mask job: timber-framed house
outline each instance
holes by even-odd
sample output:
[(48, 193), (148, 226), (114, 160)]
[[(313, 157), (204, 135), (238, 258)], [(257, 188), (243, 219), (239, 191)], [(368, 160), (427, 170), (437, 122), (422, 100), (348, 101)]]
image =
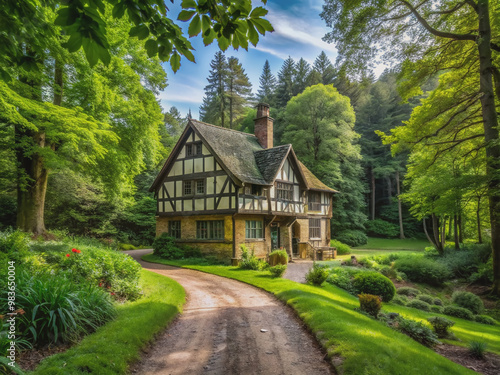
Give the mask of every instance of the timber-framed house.
[(240, 245), (244, 244), (259, 257), (264, 257), (274, 249), (283, 248), (294, 257), (310, 257), (315, 249), (329, 249), (330, 239), (330, 220), (332, 216), (332, 201), (335, 191), (324, 184), (309, 171), (297, 158), (291, 145), (273, 146), (273, 119), (269, 117), (269, 105), (261, 103), (258, 107), (254, 135), (216, 126), (191, 119), (150, 189), (157, 199), (157, 235), (167, 232), (181, 243), (200, 248), (202, 252), (216, 255), (220, 258), (238, 259), (241, 255)]

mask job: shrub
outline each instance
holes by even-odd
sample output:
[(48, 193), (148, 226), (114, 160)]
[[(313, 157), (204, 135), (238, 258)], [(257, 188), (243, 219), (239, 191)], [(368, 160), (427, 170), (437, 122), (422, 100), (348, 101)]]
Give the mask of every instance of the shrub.
[(420, 256), (413, 256), (411, 257), (406, 257), (398, 259), (395, 263), (395, 268), (399, 271), (404, 272), (411, 281), (427, 283), (431, 285), (440, 285), (445, 281), (451, 278), (452, 274), (444, 265)]
[(469, 310), (475, 314), (481, 314), (484, 310), (484, 305), (481, 299), (476, 295), (472, 293), (463, 291), (458, 291), (453, 293), (452, 298), (452, 302), (461, 307), (465, 308)]
[(466, 245), (462, 245), (461, 249), (457, 250), (453, 247), (449, 246), (445, 248), (442, 256), (436, 257), (436, 260), (446, 266), (453, 274), (457, 278), (468, 278), (479, 269), (482, 264), (486, 263), (491, 254), (491, 248), (490, 244), (470, 244)]
[(399, 226), (384, 220), (378, 219), (370, 220), (365, 223), (366, 230), (368, 236), (376, 237), (389, 238), (396, 238), (399, 234)]
[(400, 305), (402, 306), (406, 306), (408, 299), (407, 300), (406, 296), (396, 296), (390, 301), (394, 304)]
[(397, 289), (397, 294), (402, 295), (414, 297), (420, 294), (420, 291), (414, 288), (408, 287), (402, 287)]
[(493, 283), (493, 267), (492, 258), (491, 258), (486, 262), (488, 263), (482, 264), (480, 265), (477, 272), (472, 274), (469, 278), (470, 283), (476, 283), (484, 285), (488, 285), (492, 283)]
[(433, 300), (433, 304), (439, 306), (443, 306), (443, 303), (441, 299), (439, 298), (434, 298)]
[(379, 296), (368, 294), (360, 294), (358, 296), (360, 304), (360, 310), (363, 311), (376, 318), (381, 309), (381, 300)]
[(270, 253), (269, 258), (269, 264), (271, 267), (279, 264), (283, 265), (287, 265), (288, 263), (288, 255), (286, 251), (287, 250), (275, 250)]
[(204, 256), (203, 255), (200, 249), (196, 247), (187, 246), (183, 246), (182, 248), (184, 251), (184, 258), (201, 258)]
[(355, 274), (355, 271), (351, 271), (348, 267), (338, 267), (331, 269), (328, 277), (327, 282), (331, 284), (339, 287), (354, 295), (356, 293), (354, 288), (352, 275)]
[(330, 246), (333, 247), (335, 247), (337, 250), (337, 255), (346, 255), (351, 253), (351, 247), (350, 249), (349, 245), (345, 244), (338, 240), (332, 239), (330, 242)]
[(242, 254), (241, 256), (241, 260), (239, 264), (239, 268), (243, 269), (252, 270), (261, 270), (262, 266), (262, 264), (259, 260), (254, 254), (254, 250), (250, 254), (248, 249), (245, 245), (241, 245)]
[(470, 310), (457, 306), (455, 306), (451, 305), (453, 306), (448, 306), (444, 307), (443, 312), (446, 315), (452, 316), (468, 320), (474, 320), (474, 316), (472, 312)]
[(424, 301), (416, 299), (414, 299), (412, 300), (405, 306), (415, 308), (424, 311), (430, 311), (430, 309), (431, 305)]
[(176, 259), (180, 259), (184, 257), (184, 250), (177, 245), (175, 238), (168, 235), (167, 233), (163, 233), (158, 237), (154, 240), (153, 245), (154, 254), (163, 258), (171, 260)]
[(313, 267), (308, 271), (305, 277), (307, 282), (307, 283), (312, 284), (316, 286), (321, 286), (326, 279), (328, 278), (329, 274), (328, 269), (325, 268), (316, 263), (315, 263)]
[(448, 336), (448, 329), (452, 327), (455, 323), (455, 322), (450, 320), (443, 317), (439, 317), (435, 316), (427, 319), (431, 324), (433, 326), (434, 330), (438, 336), (438, 337), (443, 338)]
[(497, 323), (497, 321), (491, 317), (486, 315), (476, 315), (474, 318), (475, 321), (482, 324), (492, 325), (496, 325)]
[(339, 241), (352, 247), (366, 244), (368, 240), (368, 238), (365, 233), (359, 230), (345, 230), (336, 235), (336, 239)]
[(368, 294), (377, 295), (381, 297), (384, 302), (388, 302), (394, 297), (396, 290), (391, 280), (384, 276), (378, 273), (372, 272), (374, 273), (362, 273), (358, 274), (354, 277), (353, 284), (356, 289), (357, 293), (364, 293)]
[(430, 311), (436, 313), (443, 313), (443, 307), (441, 306), (432, 305), (430, 308)]
[(439, 343), (436, 334), (422, 322), (398, 317), (397, 320), (397, 329), (401, 332), (407, 335), (416, 341), (426, 346), (431, 347)]
[(393, 268), (389, 266), (386, 265), (382, 267), (379, 270), (380, 273), (385, 276), (392, 279), (396, 279), (398, 275), (397, 276), (397, 271)]
[(487, 347), (487, 343), (483, 342), (475, 341), (471, 341), (468, 345), (469, 352), (474, 358), (483, 359)]
[(282, 277), (285, 272), (287, 268), (287, 265), (282, 264), (278, 264), (278, 265), (270, 267), (269, 270), (273, 278), (278, 278)]
[(433, 297), (429, 295), (423, 294), (417, 296), (417, 299), (425, 302), (432, 306), (433, 303)]

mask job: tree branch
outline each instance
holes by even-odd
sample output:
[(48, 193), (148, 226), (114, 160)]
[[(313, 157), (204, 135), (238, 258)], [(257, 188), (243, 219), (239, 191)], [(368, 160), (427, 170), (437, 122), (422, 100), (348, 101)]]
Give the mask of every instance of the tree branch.
[(443, 11), (432, 11), (428, 14), (449, 14), (453, 13), (462, 7), (468, 2), (464, 1), (460, 3), (459, 3), (454, 7), (451, 9)]
[(441, 31), (436, 29), (429, 25), (429, 24), (408, 1), (404, 0), (400, 0), (415, 16), (421, 25), (428, 31), (432, 34), (436, 36), (450, 39), (461, 40), (468, 40), (475, 41), (478, 36), (471, 34), (458, 34), (446, 32)]

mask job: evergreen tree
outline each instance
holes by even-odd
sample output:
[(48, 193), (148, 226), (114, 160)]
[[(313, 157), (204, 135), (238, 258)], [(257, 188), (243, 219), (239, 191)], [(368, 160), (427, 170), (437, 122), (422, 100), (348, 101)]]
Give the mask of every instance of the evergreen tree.
[(229, 119), (229, 128), (234, 129), (235, 127), (235, 121), (245, 113), (245, 108), (248, 103), (248, 99), (251, 94), (251, 84), (240, 62), (234, 57), (230, 57), (228, 60), (228, 65), (226, 81), (226, 94)]
[(225, 116), (227, 109), (227, 101), (225, 93), (226, 89), (226, 81), (228, 66), (225, 55), (220, 51), (218, 51), (211, 62), (210, 67), (209, 77), (207, 78), (208, 84), (205, 88), (205, 95), (203, 99), (203, 103), (200, 109), (200, 119), (202, 121), (216, 125), (225, 126)]
[(276, 88), (276, 77), (272, 73), (270, 67), (269, 61), (267, 59), (263, 68), (262, 74), (259, 79), (260, 86), (258, 91), (257, 98), (259, 102), (263, 102), (269, 104), (272, 108), (275, 104)]
[[(168, 133), (168, 141), (175, 143), (178, 139), (182, 133), (187, 122), (182, 116), (178, 109), (173, 105), (168, 112), (164, 114), (164, 121), (167, 133)], [(168, 146), (170, 147), (172, 146), (169, 142)]]
[(294, 83), (293, 92), (294, 96), (299, 94), (303, 92), (305, 88), (309, 86), (309, 81), (311, 69), (310, 65), (309, 65), (302, 57), (296, 65), (296, 70), (294, 79)]
[(322, 51), (315, 60), (313, 67), (313, 70), (317, 72), (321, 75), (321, 80), (319, 83), (326, 85), (334, 83), (337, 73), (330, 60), (324, 51)]
[(288, 57), (284, 62), (278, 74), (277, 95), (277, 103), (278, 107), (282, 108), (286, 107), (289, 100), (293, 97), (294, 89), (294, 79), (296, 74), (296, 70), (295, 63), (291, 57)]

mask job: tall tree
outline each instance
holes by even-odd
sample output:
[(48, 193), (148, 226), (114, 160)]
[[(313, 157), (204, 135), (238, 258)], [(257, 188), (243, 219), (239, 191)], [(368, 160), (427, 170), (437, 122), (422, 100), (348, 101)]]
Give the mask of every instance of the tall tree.
[(295, 67), (295, 76), (293, 82), (293, 96), (297, 95), (303, 92), (305, 88), (309, 86), (309, 81), (310, 77), (311, 69), (310, 65), (302, 57), (297, 63)]
[(210, 64), (209, 78), (207, 77), (208, 85), (204, 87), (205, 93), (202, 106), (200, 108), (200, 120), (216, 125), (225, 126), (225, 117), (227, 109), (227, 99), (225, 94), (226, 90), (226, 81), (228, 73), (228, 64), (225, 56), (221, 51), (217, 51)]
[(245, 108), (248, 103), (248, 99), (251, 94), (251, 88), (252, 86), (240, 62), (234, 57), (230, 57), (228, 60), (228, 65), (226, 81), (226, 97), (228, 102), (229, 128), (234, 129), (236, 124), (234, 122), (245, 113)]
[(276, 88), (276, 77), (272, 74), (269, 62), (270, 61), (266, 60), (263, 68), (261, 76), (259, 78), (259, 89), (257, 95), (257, 99), (261, 102), (267, 103), (273, 108), (275, 104)]
[(355, 115), (348, 98), (339, 94), (333, 86), (319, 84), (306, 88), (303, 93), (292, 98), (288, 103), (286, 109), (286, 114), (289, 124), (283, 137), (285, 142), (292, 143), (296, 154), (314, 174), (329, 186), (341, 192), (334, 199), (334, 206), (332, 223), (336, 233), (350, 229), (364, 229), (363, 224), (365, 220), (362, 175), (360, 148), (356, 143), (359, 136), (354, 130)]
[(334, 67), (324, 51), (323, 50), (314, 61), (313, 70), (317, 72), (321, 75), (321, 83), (325, 85), (334, 83), (337, 73)]
[(289, 56), (284, 62), (278, 74), (277, 93), (277, 105), (281, 108), (285, 108), (289, 100), (293, 97), (294, 89), (294, 80), (296, 73), (296, 68), (294, 60)]
[[(379, 46), (387, 47), (387, 57), (403, 61), (406, 97), (418, 94), (421, 82), (437, 72), (451, 71), (454, 81), (448, 81), (448, 88), (453, 88), (465, 78), (471, 86), (461, 86), (462, 91), (453, 90), (458, 97), (439, 104), (439, 113), (434, 106), (421, 109), (441, 119), (441, 126), (416, 141), (431, 140), (437, 130), (437, 135), (447, 132), (453, 135), (447, 140), (449, 149), (436, 152), (438, 157), (474, 137), (481, 137), (486, 154), (485, 169), (489, 179), (488, 190), (492, 243), (494, 281), (491, 292), (500, 296), (500, 188), (500, 146), (497, 109), (500, 99), (500, 9), (494, 0), (448, 1), (373, 0), (361, 2), (326, 0), (322, 16), (333, 30), (324, 37), (328, 41), (336, 41), (340, 59), (348, 64), (367, 64)], [(466, 128), (473, 127), (472, 123), (480, 124), (482, 130), (473, 134), (463, 131), (462, 114), (471, 115)], [(430, 128), (428, 124), (422, 123), (424, 128)]]

